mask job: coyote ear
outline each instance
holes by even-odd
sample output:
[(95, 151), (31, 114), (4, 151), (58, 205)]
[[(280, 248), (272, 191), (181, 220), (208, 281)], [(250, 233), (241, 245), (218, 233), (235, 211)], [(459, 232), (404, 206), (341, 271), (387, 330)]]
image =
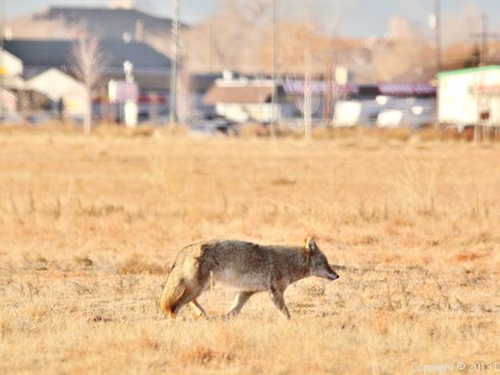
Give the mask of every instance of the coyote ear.
[(314, 238), (312, 237), (308, 237), (305, 241), (304, 246), (304, 250), (307, 256), (313, 253), (317, 248), (317, 246)]

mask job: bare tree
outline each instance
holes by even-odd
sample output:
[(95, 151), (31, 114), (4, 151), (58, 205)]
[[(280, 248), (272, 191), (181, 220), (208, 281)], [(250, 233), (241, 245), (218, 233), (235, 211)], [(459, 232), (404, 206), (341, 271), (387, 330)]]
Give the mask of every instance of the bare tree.
[(71, 65), (73, 72), (76, 76), (84, 85), (86, 89), (86, 103), (84, 123), (84, 130), (87, 135), (90, 135), (92, 130), (92, 103), (93, 93), (103, 76), (106, 67), (108, 63), (108, 57), (101, 51), (100, 44), (100, 37), (94, 34), (90, 34), (85, 27), (81, 32), (77, 41), (73, 46), (71, 58)]
[[(255, 72), (262, 69), (267, 72), (272, 71), (273, 49), (273, 10), (275, 0), (219, 0), (215, 14), (207, 21), (187, 30), (184, 34), (189, 50), (190, 64), (197, 70), (207, 70), (214, 67), (218, 69), (233, 69), (244, 72)], [(279, 0), (281, 4), (280, 21), (280, 65), (304, 66), (304, 46), (324, 50), (325, 40), (335, 34), (337, 25), (346, 19), (351, 5), (355, 0)], [(318, 54), (312, 50), (315, 62)], [(321, 46), (312, 43), (320, 42)]]
[(412, 81), (420, 78), (427, 79), (425, 72), (430, 70), (435, 69), (435, 63), (433, 58), (435, 55), (434, 47), (428, 41), (425, 31), (417, 24), (404, 17), (392, 15), (389, 21), (387, 34), (387, 38), (372, 42), (370, 49), (372, 53), (373, 72), (376, 80), (381, 81), (408, 80)]
[(184, 35), (189, 50), (190, 64), (200, 70), (216, 67), (218, 69), (233, 69), (241, 71), (250, 71), (254, 72), (257, 67), (255, 63), (255, 52), (258, 48), (262, 31), (271, 25), (272, 18), (273, 0), (220, 0), (214, 16), (205, 22), (186, 31)]
[(432, 59), (433, 53), (432, 47), (424, 39), (402, 39), (398, 40), (392, 40), (386, 41), (376, 44), (373, 48), (373, 64), (377, 80), (389, 82), (402, 77), (405, 75), (414, 75), (418, 76), (418, 72), (422, 72), (429, 68), (433, 67)]
[[(285, 19), (280, 24), (280, 68), (282, 72), (289, 73), (300, 74), (304, 75), (305, 69), (305, 61), (304, 57), (307, 50), (312, 56), (314, 61), (310, 67), (314, 73), (323, 72), (326, 61), (330, 55), (325, 53), (333, 49), (333, 41), (317, 31), (312, 21), (306, 20), (293, 20)], [(260, 47), (255, 53), (257, 60), (256, 64), (260, 64), (260, 68), (265, 71), (269, 71), (272, 69), (273, 57), (273, 45), (267, 41), (272, 38), (272, 29), (268, 28), (262, 36)]]

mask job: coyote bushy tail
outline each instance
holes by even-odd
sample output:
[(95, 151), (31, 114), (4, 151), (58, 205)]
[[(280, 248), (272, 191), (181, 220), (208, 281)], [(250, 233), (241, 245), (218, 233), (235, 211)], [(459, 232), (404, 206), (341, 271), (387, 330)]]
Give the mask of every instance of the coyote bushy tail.
[(201, 274), (199, 261), (204, 249), (203, 245), (197, 243), (186, 247), (182, 249), (176, 258), (169, 274), (161, 297), (160, 304), (161, 308), (168, 316), (175, 317), (179, 309), (187, 303), (192, 302), (197, 306), (196, 298), (205, 289), (206, 282), (200, 283)]
[(171, 317), (175, 317), (177, 308), (175, 303), (181, 299), (186, 290), (185, 286), (183, 282), (179, 282), (172, 274), (175, 269), (175, 263), (168, 277), (161, 298), (160, 304), (162, 309), (167, 315)]

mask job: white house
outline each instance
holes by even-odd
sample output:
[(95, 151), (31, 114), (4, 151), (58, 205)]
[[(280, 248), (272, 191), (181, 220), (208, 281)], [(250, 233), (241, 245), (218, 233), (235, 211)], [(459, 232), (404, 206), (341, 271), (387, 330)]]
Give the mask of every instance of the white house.
[(0, 49), (0, 75), (2, 76), (2, 80), (3, 87), (9, 90), (13, 90), (17, 92), (24, 89), (24, 78), (23, 80), (24, 67), (23, 62), (17, 57), (12, 54), (6, 50)]
[(22, 61), (7, 51), (0, 48), (0, 74), (2, 82), (2, 87), (0, 91), (0, 97), (1, 101), (0, 106), (0, 112), (3, 114), (7, 113), (12, 114), (17, 112), (17, 103), (18, 99), (16, 94), (11, 90), (19, 90), (24, 88), (24, 82), (22, 78), (23, 70), (23, 65)]
[(5, 50), (0, 50), (0, 62), (3, 64), (0, 67), (0, 73), (3, 75), (12, 77), (15, 76), (23, 76), (23, 64), (20, 59), (9, 52)]
[(500, 126), (500, 66), (485, 66), (483, 67), (471, 68), (439, 73), (438, 75), (439, 85), (438, 104), (439, 122), (445, 124), (452, 124), (460, 127), (477, 124), (489, 126)]
[(81, 82), (57, 69), (52, 68), (32, 78), (26, 82), (26, 88), (43, 94), (55, 103), (62, 102), (64, 110), (64, 116), (73, 118), (83, 116), (86, 110), (86, 102), (87, 94), (85, 86)]

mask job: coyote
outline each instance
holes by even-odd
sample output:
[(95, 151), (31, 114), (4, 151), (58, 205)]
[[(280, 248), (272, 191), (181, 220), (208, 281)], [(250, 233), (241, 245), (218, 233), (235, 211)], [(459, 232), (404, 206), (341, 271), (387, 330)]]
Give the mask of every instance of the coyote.
[(289, 285), (308, 276), (316, 276), (335, 281), (339, 277), (330, 266), (325, 255), (321, 252), (313, 238), (308, 238), (302, 247), (266, 246), (246, 242), (231, 240), (206, 242), (189, 245), (181, 250), (175, 260), (163, 291), (161, 299), (161, 309), (173, 319), (182, 307), (189, 303), (196, 307), (202, 315), (207, 316), (206, 312), (196, 299), (204, 291), (208, 288), (211, 277), (216, 281), (222, 282), (236, 288), (238, 292), (227, 316), (237, 315), (251, 296), (256, 293), (267, 291), (274, 305), (290, 320), (290, 314), (284, 300), (284, 292)]

